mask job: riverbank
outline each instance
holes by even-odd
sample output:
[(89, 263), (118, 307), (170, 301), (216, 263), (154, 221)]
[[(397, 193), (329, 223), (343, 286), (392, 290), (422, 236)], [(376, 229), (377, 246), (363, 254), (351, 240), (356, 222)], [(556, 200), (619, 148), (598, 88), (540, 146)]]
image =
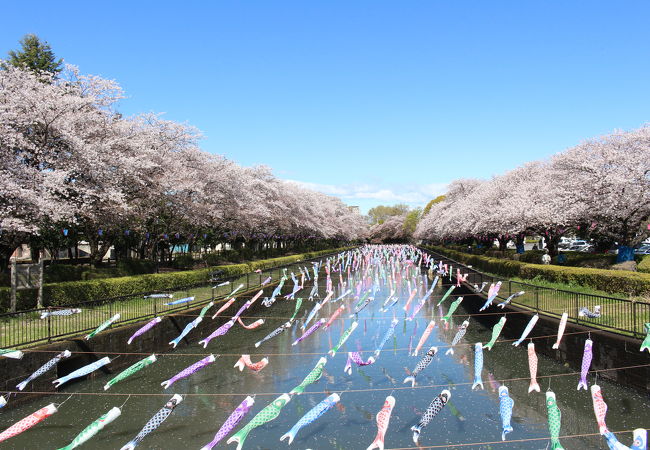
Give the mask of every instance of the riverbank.
[[(94, 280), (44, 284), (43, 290), (44, 300), (44, 306), (63, 307), (89, 301), (106, 300), (133, 295), (143, 295), (153, 292), (167, 291), (208, 282), (212, 279), (219, 279), (289, 264), (347, 250), (355, 246), (351, 246), (304, 253), (268, 259), (256, 260), (248, 263), (232, 264), (187, 271), (152, 274)], [(20, 290), (17, 296), (18, 311), (25, 312), (29, 310), (34, 311), (36, 304), (36, 290)], [(8, 311), (10, 306), (10, 288), (0, 288), (0, 311)]]
[[(184, 310), (226, 296), (237, 286), (243, 285), (243, 290), (258, 289), (264, 280), (270, 277), (276, 284), (282, 275), (282, 270), (296, 265), (294, 270), (298, 275), (300, 270), (311, 269), (311, 264), (303, 258), (307, 256), (315, 258), (347, 250), (346, 248), (322, 253), (297, 255), (254, 262), (249, 265), (227, 266), (233, 274), (222, 271), (218, 280), (207, 284), (208, 279), (204, 279), (200, 282), (173, 289), (139, 290), (140, 285), (130, 286), (137, 292), (123, 296), (103, 298), (98, 295), (99, 299), (62, 306), (67, 309), (76, 308), (81, 309), (83, 313), (64, 316), (49, 316), (44, 319), (40, 319), (42, 313), (54, 311), (62, 308), (47, 308), (0, 315), (0, 348), (19, 348), (45, 342), (50, 342), (89, 332), (118, 312), (121, 316), (113, 325), (118, 326)], [(148, 297), (152, 292), (166, 294), (172, 297)], [(188, 301), (177, 305), (168, 305), (173, 300), (188, 299)], [(205, 273), (190, 275), (205, 277)]]
[[(622, 298), (595, 295), (565, 290), (546, 288), (537, 285), (510, 280), (500, 276), (495, 276), (478, 271), (473, 267), (465, 266), (460, 262), (431, 251), (435, 258), (442, 258), (443, 262), (453, 267), (454, 275), (449, 277), (455, 279), (456, 270), (460, 269), (462, 273), (467, 274), (467, 279), (463, 284), (469, 288), (483, 285), (486, 290), (488, 285), (500, 282), (501, 287), (494, 302), (505, 301), (509, 296), (519, 292), (523, 293), (510, 301), (510, 305), (517, 306), (549, 316), (559, 318), (563, 313), (567, 313), (569, 322), (590, 326), (594, 329), (606, 330), (619, 334), (641, 339), (646, 336), (645, 323), (650, 322), (650, 303)], [(584, 317), (580, 311), (584, 308), (594, 311), (597, 305), (601, 311), (600, 316), (592, 320)]]
[(523, 279), (529, 282), (539, 280), (565, 285), (569, 291), (572, 286), (578, 285), (588, 289), (593, 289), (594, 295), (598, 291), (611, 295), (623, 293), (625, 297), (650, 298), (650, 274), (624, 271), (573, 267), (556, 266), (525, 263), (513, 260), (496, 258), (466, 253), (440, 246), (425, 246), (421, 248), (432, 251), (462, 263), (502, 277)]

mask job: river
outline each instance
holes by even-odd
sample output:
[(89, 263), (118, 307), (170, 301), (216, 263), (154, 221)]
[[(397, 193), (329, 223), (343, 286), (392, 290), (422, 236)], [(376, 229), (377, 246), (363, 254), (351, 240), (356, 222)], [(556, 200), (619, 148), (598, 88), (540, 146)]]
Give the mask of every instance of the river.
[[(386, 313), (379, 310), (389, 291), (382, 285), (372, 302), (355, 317), (359, 325), (339, 352), (327, 362), (323, 377), (298, 396), (294, 396), (274, 421), (252, 431), (243, 447), (250, 449), (277, 449), (289, 446), (279, 440), (305, 413), (331, 393), (341, 394), (339, 405), (299, 431), (291, 447), (301, 449), (366, 449), (377, 433), (375, 416), (390, 393), (397, 399), (385, 439), (386, 449), (414, 448), (410, 427), (416, 424), (432, 399), (444, 389), (451, 391), (451, 400), (421, 433), (419, 444), (424, 447), (490, 449), (546, 449), (549, 435), (544, 392), (550, 387), (555, 393), (562, 414), (561, 436), (598, 433), (590, 392), (575, 390), (580, 376), (567, 367), (539, 354), (538, 376), (542, 393), (528, 393), (529, 375), (526, 343), (514, 348), (510, 342), (497, 342), (492, 351), (484, 350), (483, 390), (472, 390), (475, 342), (488, 342), (492, 330), (470, 319), (468, 331), (451, 356), (444, 354), (466, 312), (461, 305), (447, 330), (440, 319), (455, 297), (436, 307), (447, 286), (437, 287), (414, 321), (407, 321), (402, 307), (409, 292), (402, 286), (399, 303)], [(235, 325), (227, 335), (214, 339), (205, 350), (196, 343), (213, 329), (187, 336), (192, 345), (181, 344), (177, 350), (159, 354), (157, 362), (104, 392), (103, 387), (111, 376), (100, 373), (93, 378), (63, 385), (61, 393), (86, 393), (92, 395), (74, 395), (61, 406), (59, 412), (24, 433), (1, 444), (5, 448), (55, 449), (67, 445), (85, 426), (115, 406), (124, 404), (122, 415), (81, 448), (118, 449), (134, 437), (175, 392), (186, 397), (161, 426), (143, 440), (140, 449), (199, 449), (210, 440), (234, 408), (248, 395), (255, 395), (255, 404), (236, 431), (275, 398), (297, 386), (355, 318), (348, 317), (356, 302), (349, 296), (339, 302), (326, 304), (315, 319), (328, 317), (343, 303), (346, 311), (328, 330), (320, 330), (294, 347), (290, 344), (300, 335), (299, 327), (315, 303), (305, 300), (293, 328), (255, 349), (253, 345), (291, 316), (296, 301), (279, 299), (270, 308), (260, 307), (244, 316), (246, 324), (261, 316), (267, 323), (252, 331)], [(650, 426), (650, 402), (646, 395), (602, 379), (598, 381), (608, 405), (607, 424), (614, 431)], [(392, 337), (374, 364), (359, 368), (353, 364), (352, 375), (343, 373), (348, 351), (374, 350), (388, 328), (394, 313), (399, 322)], [(38, 398), (14, 408), (0, 410), (2, 429), (47, 404), (66, 400), (65, 395)], [(515, 403), (512, 420), (513, 430), (502, 443), (497, 388), (506, 384)], [(160, 383), (212, 352), (218, 356), (215, 363), (163, 390)], [(417, 377), (416, 387), (401, 383), (432, 344), (440, 348), (432, 363)], [(607, 448), (601, 436), (560, 439), (566, 449)], [(237, 370), (232, 367), (243, 353), (250, 353), (254, 362), (267, 355), (269, 365), (258, 373)], [(414, 348), (432, 317), (437, 323), (418, 357), (407, 354), (410, 344)], [(622, 444), (631, 445), (631, 432), (617, 435)], [(414, 304), (426, 291), (422, 274)], [(325, 297), (324, 274), (321, 270), (320, 300)], [(222, 441), (216, 448), (236, 448)], [(341, 286), (335, 284), (334, 299), (339, 295)], [(292, 289), (290, 279), (283, 293)], [(310, 285), (297, 295), (309, 293)]]

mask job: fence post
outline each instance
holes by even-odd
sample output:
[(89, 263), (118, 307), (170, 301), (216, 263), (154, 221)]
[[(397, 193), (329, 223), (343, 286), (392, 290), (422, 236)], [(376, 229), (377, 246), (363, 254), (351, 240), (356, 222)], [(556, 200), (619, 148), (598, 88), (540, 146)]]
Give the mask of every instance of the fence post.
[(43, 308), (43, 290), (44, 274), (44, 270), (43, 251), (40, 252), (39, 267), (39, 282), (38, 289), (37, 308)]
[[(48, 343), (51, 343), (51, 315), (48, 314), (47, 320), (48, 336)], [(48, 306), (48, 312), (52, 311), (51, 310), (50, 306), (49, 308)]]
[(632, 303), (632, 328), (634, 337), (637, 337), (637, 310), (636, 301), (632, 300), (631, 305)]
[(578, 315), (579, 308), (578, 299), (578, 295), (577, 293), (573, 293), (574, 299), (575, 299), (574, 303), (575, 307), (575, 316), (576, 324), (580, 323), (579, 322), (579, 313)]
[(539, 290), (537, 287), (535, 290), (535, 296), (536, 308), (536, 312), (539, 312)]
[(16, 301), (17, 279), (17, 263), (15, 257), (11, 263), (11, 289), (10, 308), (10, 312), (15, 313), (16, 311)]

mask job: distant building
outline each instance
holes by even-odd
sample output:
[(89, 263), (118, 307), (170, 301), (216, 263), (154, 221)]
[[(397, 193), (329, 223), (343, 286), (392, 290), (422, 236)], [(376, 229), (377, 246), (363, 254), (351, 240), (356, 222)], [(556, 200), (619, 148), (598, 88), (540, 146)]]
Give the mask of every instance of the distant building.
[(360, 207), (358, 206), (348, 206), (349, 211), (353, 213), (360, 214)]

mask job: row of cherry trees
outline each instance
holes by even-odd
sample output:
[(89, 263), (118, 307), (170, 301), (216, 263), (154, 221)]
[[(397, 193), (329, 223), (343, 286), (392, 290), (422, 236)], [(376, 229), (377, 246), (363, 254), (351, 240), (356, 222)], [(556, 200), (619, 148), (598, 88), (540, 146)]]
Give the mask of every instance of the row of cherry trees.
[(88, 241), (93, 262), (103, 256), (109, 247), (119, 242), (138, 248), (143, 257), (171, 243), (214, 245), (225, 242), (245, 242), (253, 246), (262, 243), (322, 239), (350, 241), (364, 235), (365, 223), (362, 217), (351, 212), (340, 200), (278, 179), (265, 167), (243, 167), (222, 156), (206, 153), (198, 147), (199, 133), (193, 127), (146, 114), (125, 118), (116, 111), (116, 103), (124, 96), (118, 84), (99, 77), (82, 74), (71, 65), (55, 77), (47, 73), (37, 74), (10, 66), (0, 71), (0, 253), (4, 265), (18, 244), (28, 243), (34, 248), (56, 248), (71, 239)]
[(405, 227), (406, 214), (388, 216), (383, 222), (373, 225), (368, 232), (368, 237), (372, 243), (385, 243), (406, 242), (410, 240), (411, 235)]
[(490, 244), (497, 238), (503, 247), (510, 238), (523, 243), (524, 234), (532, 233), (544, 236), (551, 253), (555, 253), (560, 238), (568, 233), (594, 239), (604, 249), (616, 242), (619, 246), (619, 261), (633, 259), (631, 248), (650, 236), (650, 126), (630, 131), (618, 131), (608, 135), (586, 141), (546, 160), (529, 163), (486, 181), (471, 179), (455, 180), (450, 186), (444, 201), (434, 204), (418, 225), (415, 238), (437, 241), (452, 240), (460, 241), (476, 239)]

